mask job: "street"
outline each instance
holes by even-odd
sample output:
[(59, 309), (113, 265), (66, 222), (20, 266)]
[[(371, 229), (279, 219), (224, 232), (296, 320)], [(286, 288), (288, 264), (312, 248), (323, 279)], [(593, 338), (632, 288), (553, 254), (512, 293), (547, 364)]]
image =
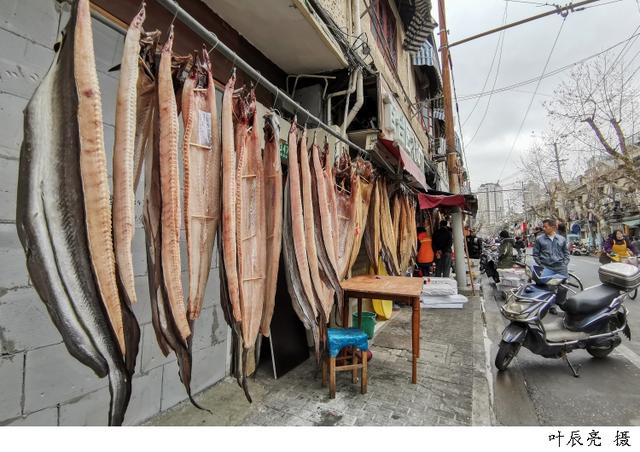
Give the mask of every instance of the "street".
[[(637, 335), (640, 330), (640, 302), (628, 299), (626, 306), (629, 312), (628, 320), (632, 333), (632, 341), (623, 338), (622, 344), (607, 358), (600, 360), (592, 358), (585, 350), (576, 350), (568, 355), (574, 365), (580, 366), (580, 378), (574, 378), (567, 364), (561, 359), (548, 359), (537, 356), (523, 348), (506, 371), (499, 373), (493, 364), (501, 337), (501, 332), (508, 322), (500, 315), (499, 307), (502, 302), (494, 299), (492, 287), (485, 278), (483, 282), (483, 306), (486, 324), (485, 348), (487, 353), (488, 371), (491, 375), (491, 391), (496, 425), (640, 425), (640, 393), (639, 389), (640, 367), (640, 342)], [(599, 283), (597, 270), (599, 265), (597, 258), (582, 256), (572, 256), (570, 268), (582, 281), (586, 288)]]

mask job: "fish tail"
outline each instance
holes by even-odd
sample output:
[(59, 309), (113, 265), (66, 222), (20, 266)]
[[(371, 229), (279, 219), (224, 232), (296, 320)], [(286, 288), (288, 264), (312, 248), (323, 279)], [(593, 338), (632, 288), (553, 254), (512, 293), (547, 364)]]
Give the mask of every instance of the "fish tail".
[(109, 426), (121, 426), (124, 420), (124, 416), (130, 400), (132, 387), (131, 383), (131, 379), (124, 367), (124, 362), (110, 370), (108, 377), (109, 379), (110, 402), (109, 411)]
[(195, 407), (203, 411), (213, 414), (212, 411), (199, 405), (194, 399), (192, 395), (191, 386), (192, 362), (191, 344), (192, 334), (187, 340), (189, 346), (185, 346), (180, 342), (179, 348), (175, 351), (177, 358), (179, 369), (179, 377), (184, 386), (191, 404)]
[(250, 395), (246, 373), (248, 357), (248, 349), (243, 349), (242, 356), (242, 382), (241, 386), (247, 399), (249, 403), (252, 403), (252, 399)]
[(126, 349), (125, 360), (125, 365), (129, 378), (134, 374), (137, 356), (139, 350), (140, 334), (140, 328), (134, 313), (132, 311), (130, 298), (121, 278), (120, 273), (116, 267), (116, 280), (121, 299), (121, 308), (125, 337), (125, 345)]

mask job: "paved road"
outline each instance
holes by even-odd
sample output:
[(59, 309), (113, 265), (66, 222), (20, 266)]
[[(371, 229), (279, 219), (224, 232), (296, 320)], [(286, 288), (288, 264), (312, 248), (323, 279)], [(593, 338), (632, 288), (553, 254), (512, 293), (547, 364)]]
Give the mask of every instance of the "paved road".
[[(572, 363), (582, 365), (580, 378), (574, 378), (565, 362), (559, 359), (546, 359), (535, 355), (523, 348), (508, 370), (498, 374), (493, 364), (502, 330), (506, 324), (499, 312), (500, 301), (495, 301), (492, 287), (484, 280), (483, 287), (483, 299), (486, 327), (485, 346), (489, 355), (494, 410), (497, 424), (506, 425), (640, 425), (640, 340), (640, 301), (626, 301), (630, 313), (629, 322), (632, 332), (632, 341), (623, 338), (623, 344), (607, 358), (602, 360), (593, 359), (585, 350), (576, 350), (569, 355)], [(586, 288), (599, 283), (597, 272), (599, 263), (595, 257), (572, 257), (570, 267), (583, 282)]]

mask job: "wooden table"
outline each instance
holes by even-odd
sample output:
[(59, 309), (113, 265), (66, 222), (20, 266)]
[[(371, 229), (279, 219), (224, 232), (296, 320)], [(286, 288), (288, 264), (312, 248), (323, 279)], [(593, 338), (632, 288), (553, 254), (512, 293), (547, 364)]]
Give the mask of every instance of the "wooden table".
[(390, 300), (404, 304), (410, 304), (412, 308), (412, 383), (417, 384), (417, 361), (419, 357), (420, 325), (420, 297), (423, 285), (422, 278), (401, 277), (376, 275), (364, 275), (351, 278), (341, 283), (344, 297), (343, 314), (343, 325), (348, 325), (349, 307), (349, 298), (357, 298), (357, 303), (359, 327), (361, 323), (362, 303), (362, 298)]

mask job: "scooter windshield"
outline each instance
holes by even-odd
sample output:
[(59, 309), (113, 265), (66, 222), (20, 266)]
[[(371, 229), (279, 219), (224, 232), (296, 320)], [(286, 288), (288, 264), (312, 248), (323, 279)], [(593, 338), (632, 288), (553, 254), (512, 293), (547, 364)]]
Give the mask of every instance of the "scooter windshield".
[(560, 274), (554, 271), (544, 267), (536, 265), (530, 265), (532, 280), (537, 284), (547, 285), (551, 280), (558, 279), (563, 280), (563, 281), (567, 279), (566, 275)]

